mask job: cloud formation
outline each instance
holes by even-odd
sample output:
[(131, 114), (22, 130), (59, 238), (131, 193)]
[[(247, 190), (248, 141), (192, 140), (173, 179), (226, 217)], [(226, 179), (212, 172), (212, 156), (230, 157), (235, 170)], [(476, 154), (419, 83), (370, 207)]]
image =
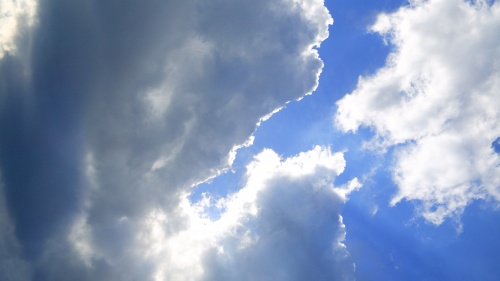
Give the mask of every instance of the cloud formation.
[[(306, 280), (354, 280), (354, 266), (344, 244), (345, 230), (340, 212), (350, 192), (360, 187), (356, 178), (344, 186), (336, 187), (332, 185), (333, 179), (344, 170), (345, 162), (342, 153), (332, 153), (328, 148), (318, 147), (287, 159), (281, 159), (274, 151), (267, 149), (255, 156), (254, 160), (248, 165), (243, 188), (229, 197), (217, 199), (206, 195), (195, 205), (185, 205), (185, 211), (194, 214), (189, 221), (190, 225), (186, 231), (171, 239), (166, 243), (160, 239), (155, 257), (163, 262), (155, 274), (166, 280)], [(206, 217), (207, 209), (212, 209), (216, 212), (221, 212), (220, 218), (212, 220)], [(152, 236), (164, 236), (161, 229)], [(183, 255), (177, 257), (175, 252)]]
[(344, 244), (345, 230), (340, 213), (348, 193), (360, 186), (356, 178), (344, 187), (333, 188), (333, 178), (344, 171), (345, 161), (341, 153), (332, 154), (329, 149), (317, 147), (312, 150), (282, 161), (276, 153), (270, 150), (266, 150), (259, 154), (247, 168), (247, 185), (230, 199), (227, 204), (227, 213), (222, 216), (219, 222), (226, 225), (227, 230), (214, 249), (210, 250), (205, 257), (206, 270), (204, 280), (354, 280), (354, 266)]
[(421, 214), (429, 221), (439, 225), (447, 217), (458, 217), (473, 199), (489, 199), (500, 200), (500, 155), (495, 152), (493, 143), (500, 135), (500, 48), (500, 6), (498, 2), (450, 0), (431, 0), (427, 1), (411, 1), (409, 6), (401, 8), (392, 14), (381, 14), (370, 30), (383, 36), (393, 49), (387, 60), (386, 66), (378, 70), (374, 75), (360, 78), (356, 89), (338, 102), (338, 111), (335, 117), (336, 125), (343, 131), (355, 131), (361, 126), (371, 127), (377, 133), (370, 145), (384, 149), (396, 145), (393, 177), (399, 188), (390, 204), (395, 204), (402, 200), (418, 200), (421, 204)]
[[(236, 148), (248, 142), (261, 119), (293, 100), (299, 99), (315, 89), (322, 64), (315, 49), (328, 35), (328, 26), (333, 22), (321, 0), (230, 1), (52, 1), (38, 2), (33, 26), (26, 23), (26, 17), (16, 16), (14, 41), (1, 39), (3, 57), (0, 62), (0, 159), (5, 205), (2, 209), (1, 236), (14, 234), (20, 246), (19, 254), (33, 269), (32, 280), (153, 280), (157, 264), (150, 239), (168, 240), (187, 230), (192, 213), (184, 211), (185, 196), (193, 185), (215, 176), (229, 168)], [(164, 237), (148, 235), (159, 220)], [(8, 280), (24, 279), (17, 275)], [(28, 271), (18, 266), (23, 275)], [(176, 265), (183, 257), (176, 256)]]

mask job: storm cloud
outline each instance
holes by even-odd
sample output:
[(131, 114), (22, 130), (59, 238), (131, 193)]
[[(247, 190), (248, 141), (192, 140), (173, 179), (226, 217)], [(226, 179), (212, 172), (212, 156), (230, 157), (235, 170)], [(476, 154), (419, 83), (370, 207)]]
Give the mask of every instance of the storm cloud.
[(36, 4), (36, 12), (30, 22), (26, 10), (34, 5), (16, 6), (20, 12), (13, 14), (15, 35), (2, 42), (3, 57), (0, 61), (0, 164), (4, 205), (0, 207), (2, 239), (14, 239), (19, 247), (0, 250), (1, 257), (15, 257), (12, 270), (2, 271), (2, 280), (146, 280), (155, 278), (156, 260), (148, 257), (149, 249), (141, 230), (153, 214), (161, 214), (166, 237), (176, 235), (187, 228), (189, 217), (182, 209), (183, 199), (193, 186), (225, 171), (231, 166), (237, 146), (249, 144), (258, 123), (290, 101), (298, 99), (315, 90), (322, 64), (315, 49), (328, 35), (328, 27), (332, 20), (322, 1), (277, 0), (273, 1), (150, 1), (41, 1)]

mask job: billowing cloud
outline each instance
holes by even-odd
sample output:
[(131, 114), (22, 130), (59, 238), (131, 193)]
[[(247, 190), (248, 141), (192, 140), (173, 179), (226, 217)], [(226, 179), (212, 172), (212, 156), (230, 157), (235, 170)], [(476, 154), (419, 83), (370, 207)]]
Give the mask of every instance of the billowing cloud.
[(222, 216), (219, 222), (226, 225), (220, 229), (228, 229), (216, 246), (205, 255), (206, 268), (203, 280), (354, 280), (354, 266), (343, 243), (345, 231), (340, 212), (347, 194), (360, 185), (355, 179), (345, 186), (334, 189), (332, 184), (333, 178), (344, 171), (345, 162), (341, 153), (332, 154), (328, 149), (317, 147), (312, 150), (282, 161), (276, 153), (270, 150), (263, 150), (247, 168), (247, 185), (227, 202), (227, 213)]
[[(354, 280), (354, 265), (343, 243), (345, 231), (340, 212), (349, 192), (360, 186), (356, 178), (345, 186), (337, 187), (332, 186), (333, 179), (344, 170), (345, 161), (341, 153), (332, 154), (328, 148), (317, 147), (312, 150), (284, 160), (273, 151), (268, 149), (260, 153), (247, 167), (244, 187), (229, 197), (216, 199), (206, 195), (195, 205), (184, 205), (184, 212), (192, 214), (189, 220), (189, 227), (178, 235), (166, 240), (150, 239), (151, 244), (156, 242), (156, 250), (154, 254), (161, 262), (156, 275), (166, 280), (303, 280), (307, 279), (320, 280)], [(160, 228), (150, 232), (150, 237), (165, 237), (165, 230)], [(212, 210), (214, 216), (220, 211), (220, 217), (214, 221), (207, 217), (207, 209)]]
[(338, 111), (335, 119), (338, 127), (345, 131), (355, 131), (361, 126), (371, 127), (377, 135), (369, 144), (382, 149), (396, 145), (393, 177), (400, 189), (390, 203), (395, 204), (401, 200), (417, 200), (422, 203), (421, 214), (429, 221), (439, 224), (447, 217), (458, 217), (473, 199), (489, 199), (500, 200), (500, 155), (494, 151), (493, 143), (500, 135), (500, 36), (500, 6), (498, 2), (450, 0), (431, 0), (427, 1), (411, 1), (410, 5), (390, 14), (381, 14), (371, 29), (384, 37), (393, 49), (388, 58), (386, 66), (380, 69), (372, 76), (360, 78), (356, 89), (338, 102)]
[[(151, 239), (167, 240), (187, 231), (191, 215), (183, 199), (193, 185), (215, 176), (230, 167), (236, 147), (247, 144), (260, 120), (292, 100), (299, 99), (315, 89), (322, 64), (315, 49), (328, 35), (328, 25), (333, 22), (322, 0), (228, 1), (49, 1), (39, 1), (31, 26), (20, 12), (10, 30), (16, 30), (15, 41), (1, 41), (3, 53), (0, 65), (0, 163), (6, 207), (2, 209), (2, 233), (14, 233), (19, 244), (20, 260), (27, 260), (36, 280), (154, 280), (158, 261)], [(171, 265), (182, 264), (182, 257), (176, 256)]]

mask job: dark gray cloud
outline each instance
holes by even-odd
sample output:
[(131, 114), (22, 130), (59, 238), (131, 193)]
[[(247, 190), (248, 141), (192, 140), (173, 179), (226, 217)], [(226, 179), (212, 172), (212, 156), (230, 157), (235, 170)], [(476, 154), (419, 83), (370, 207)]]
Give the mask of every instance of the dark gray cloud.
[(0, 280), (28, 280), (31, 274), (31, 268), (28, 262), (23, 259), (22, 247), (16, 236), (14, 227), (9, 216), (4, 195), (4, 188), (0, 178), (0, 252)]
[[(298, 99), (315, 88), (322, 63), (313, 47), (325, 39), (331, 19), (321, 1), (195, 1), (49, 1), (38, 2), (35, 25), (18, 23), (14, 51), (7, 50), (0, 62), (0, 164), (6, 205), (2, 210), (2, 236), (8, 232), (20, 245), (15, 251), (20, 261), (27, 260), (34, 271), (34, 280), (152, 280), (157, 260), (146, 258), (140, 234), (146, 217), (159, 210), (169, 218), (162, 224), (168, 238), (187, 227), (187, 216), (180, 210), (181, 197), (193, 185), (216, 175), (230, 166), (232, 150), (247, 141), (262, 118), (292, 100)], [(18, 272), (28, 272), (22, 265)]]

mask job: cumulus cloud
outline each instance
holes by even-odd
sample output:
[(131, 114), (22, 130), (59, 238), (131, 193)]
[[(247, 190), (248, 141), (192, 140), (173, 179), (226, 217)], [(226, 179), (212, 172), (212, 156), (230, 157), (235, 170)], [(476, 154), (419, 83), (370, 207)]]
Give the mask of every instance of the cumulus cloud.
[[(0, 162), (7, 210), (1, 210), (13, 227), (2, 232), (15, 230), (22, 258), (29, 262), (35, 280), (161, 280), (161, 275), (155, 276), (158, 261), (152, 241), (190, 238), (180, 235), (188, 229), (192, 215), (184, 198), (192, 186), (217, 175), (229, 168), (238, 146), (248, 144), (257, 125), (262, 119), (292, 100), (299, 99), (315, 90), (322, 64), (315, 49), (328, 35), (328, 26), (333, 22), (321, 0), (227, 1), (49, 1), (39, 1), (31, 25), (21, 11), (12, 14), (9, 30), (16, 33), (0, 42), (4, 51), (0, 64)], [(177, 253), (170, 267), (184, 263), (173, 245), (171, 253)], [(1, 2), (3, 8), (8, 3), (19, 6), (26, 2)], [(168, 280), (188, 280), (181, 277)]]
[[(311, 150), (287, 159), (281, 159), (274, 151), (267, 149), (257, 155), (247, 167), (244, 188), (226, 198), (216, 199), (206, 195), (195, 205), (185, 204), (183, 210), (192, 214), (187, 230), (167, 240), (156, 240), (157, 246), (155, 256), (163, 262), (155, 274), (166, 280), (319, 280), (354, 280), (354, 266), (344, 244), (345, 231), (340, 212), (349, 192), (361, 186), (355, 178), (347, 186), (337, 187), (332, 186), (333, 179), (344, 170), (345, 162), (342, 153), (332, 153), (328, 148), (317, 147)], [(210, 220), (206, 215), (206, 209), (218, 209), (221, 214), (218, 220)], [(161, 228), (151, 232), (150, 237), (163, 237), (165, 232)]]
[(317, 147), (312, 150), (283, 161), (274, 151), (266, 150), (259, 154), (247, 168), (247, 185), (224, 204), (228, 211), (214, 224), (222, 224), (218, 228), (224, 230), (222, 237), (218, 239), (214, 248), (208, 250), (204, 257), (205, 270), (203, 280), (354, 280), (354, 266), (344, 244), (345, 230), (340, 212), (349, 192), (361, 186), (355, 178), (346, 186), (334, 188), (332, 184), (334, 177), (343, 172), (345, 165), (342, 153), (332, 154), (329, 149)]
[(500, 6), (498, 2), (450, 0), (431, 0), (427, 1), (415, 1), (393, 13), (379, 15), (371, 30), (383, 36), (393, 49), (387, 60), (386, 66), (378, 70), (374, 75), (360, 78), (356, 89), (338, 102), (338, 111), (335, 118), (336, 124), (343, 131), (355, 131), (361, 126), (371, 127), (377, 135), (368, 145), (384, 149), (396, 145), (393, 177), (400, 189), (390, 203), (395, 204), (402, 200), (418, 200), (421, 204), (421, 214), (429, 221), (439, 225), (447, 217), (458, 217), (473, 199), (500, 199), (500, 155), (494, 151), (492, 143), (500, 136), (500, 37)]

